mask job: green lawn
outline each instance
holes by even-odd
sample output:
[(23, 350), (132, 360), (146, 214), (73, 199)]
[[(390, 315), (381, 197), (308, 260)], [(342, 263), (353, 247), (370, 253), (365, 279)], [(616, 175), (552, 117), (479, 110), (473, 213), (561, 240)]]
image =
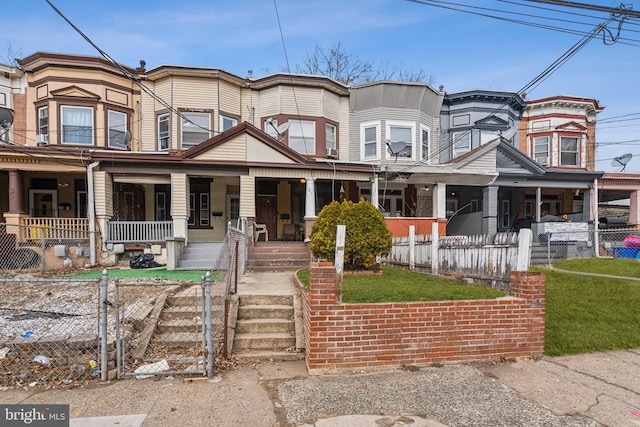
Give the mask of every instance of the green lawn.
[[(578, 275), (535, 267), (536, 271), (545, 272), (547, 279), (545, 354), (551, 356), (640, 347), (640, 281)], [(633, 277), (640, 277), (640, 262), (630, 259), (577, 259), (556, 263), (554, 267), (567, 270)]]
[[(424, 274), (417, 273), (391, 267), (382, 267), (383, 275), (343, 275), (342, 300), (346, 303), (363, 303), (446, 300), (477, 299), (491, 299), (505, 296), (504, 292), (481, 286), (463, 284), (458, 282)], [(307, 289), (309, 288), (309, 270), (302, 270), (297, 276)]]
[[(107, 269), (109, 279), (110, 278), (156, 279), (190, 281), (200, 283), (202, 278), (207, 272), (203, 270), (177, 270), (167, 271), (166, 268), (152, 269)], [(102, 276), (102, 270), (93, 270), (66, 277), (70, 278), (98, 278)], [(220, 280), (224, 274), (223, 272), (212, 272), (212, 280)]]

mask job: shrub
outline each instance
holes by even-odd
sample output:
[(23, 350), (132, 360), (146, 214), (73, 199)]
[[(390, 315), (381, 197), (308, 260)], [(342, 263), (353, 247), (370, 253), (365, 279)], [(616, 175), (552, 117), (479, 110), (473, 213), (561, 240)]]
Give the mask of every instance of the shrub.
[(362, 198), (357, 204), (347, 200), (341, 203), (335, 201), (324, 207), (318, 215), (317, 219), (312, 228), (310, 237), (312, 254), (316, 257), (335, 262), (335, 253), (337, 226), (343, 224), (346, 228), (344, 262), (344, 270), (368, 270), (377, 268), (375, 257), (379, 255), (385, 255), (390, 252), (392, 244), (391, 233), (387, 227), (384, 217), (374, 206)]

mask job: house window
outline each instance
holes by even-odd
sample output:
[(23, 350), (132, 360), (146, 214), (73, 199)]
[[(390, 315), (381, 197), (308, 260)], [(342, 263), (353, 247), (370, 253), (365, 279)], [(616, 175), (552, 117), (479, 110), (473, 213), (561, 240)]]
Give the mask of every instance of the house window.
[(129, 148), (125, 140), (125, 135), (127, 131), (127, 115), (120, 112), (109, 110), (108, 113), (108, 143), (110, 147), (117, 148)]
[(481, 131), (480, 136), (480, 144), (483, 145), (492, 141), (500, 137), (500, 132), (492, 131)]
[(169, 146), (169, 113), (165, 114), (162, 114), (157, 117), (157, 141), (158, 151), (168, 150)]
[(415, 126), (411, 124), (391, 122), (387, 122), (387, 137), (389, 140), (389, 145), (387, 148), (387, 153), (389, 157), (404, 158), (413, 158), (413, 149), (414, 143), (413, 143), (415, 132)]
[(578, 137), (560, 137), (561, 145), (560, 164), (570, 166), (579, 166)]
[(238, 123), (237, 119), (230, 117), (222, 115), (220, 115), (220, 128), (221, 132), (227, 131), (228, 130), (236, 126)]
[(209, 228), (210, 224), (210, 197), (211, 179), (201, 178), (192, 178), (190, 181), (190, 201), (189, 210), (190, 214), (188, 223), (191, 228)]
[(422, 161), (428, 162), (430, 153), (429, 152), (429, 135), (430, 133), (429, 128), (425, 127), (426, 126), (421, 126), (421, 152), (420, 157)]
[(289, 137), (289, 147), (302, 154), (315, 154), (315, 121), (294, 120), (290, 120)]
[(536, 162), (540, 163), (542, 165), (549, 165), (549, 139), (548, 135), (543, 137), (535, 137), (533, 140), (533, 156)]
[(455, 132), (452, 134), (453, 142), (453, 158), (470, 151), (471, 149), (471, 131), (466, 131), (462, 132)]
[(500, 223), (500, 227), (504, 229), (509, 229), (511, 225), (510, 220), (510, 201), (508, 200), (502, 200), (501, 204)]
[(336, 126), (331, 124), (326, 124), (325, 127), (326, 134), (326, 138), (325, 145), (327, 149), (337, 149), (336, 142)]
[(380, 158), (380, 154), (379, 150), (380, 144), (380, 122), (375, 123), (364, 123), (360, 125), (361, 159), (376, 159)]
[(93, 109), (88, 107), (83, 107), (61, 106), (62, 124), (62, 143), (73, 144), (84, 144), (89, 145), (93, 144)]
[(48, 135), (48, 106), (44, 106), (39, 108), (38, 109), (38, 135)]
[(156, 221), (163, 221), (167, 220), (167, 212), (166, 193), (162, 192), (157, 192), (155, 195), (155, 213)]
[(182, 118), (181, 127), (182, 125), (182, 148), (187, 149), (197, 145), (202, 142), (210, 138), (210, 132), (209, 128), (211, 122), (209, 113), (193, 113), (190, 112), (181, 114)]

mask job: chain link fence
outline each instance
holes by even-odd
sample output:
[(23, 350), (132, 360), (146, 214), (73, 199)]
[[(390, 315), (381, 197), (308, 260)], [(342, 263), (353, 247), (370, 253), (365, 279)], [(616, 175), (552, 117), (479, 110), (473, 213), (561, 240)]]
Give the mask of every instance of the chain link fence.
[(99, 366), (101, 358), (99, 337), (100, 303), (100, 280), (37, 279), (24, 275), (9, 279), (0, 277), (0, 386), (15, 386), (34, 385), (63, 386), (100, 378)]
[[(65, 268), (80, 268), (89, 263), (90, 256), (89, 233), (84, 219), (72, 219), (66, 220), (29, 218), (30, 224), (17, 225), (0, 223), (0, 251), (3, 255), (0, 259), (0, 271), (38, 271), (53, 270)], [(59, 223), (69, 225), (69, 227), (54, 226)]]
[(601, 257), (624, 258), (637, 258), (640, 245), (640, 230), (635, 228), (611, 228), (609, 229), (570, 230), (555, 231), (538, 234), (532, 245), (531, 263), (539, 265), (545, 264), (549, 265), (563, 260), (580, 258)]

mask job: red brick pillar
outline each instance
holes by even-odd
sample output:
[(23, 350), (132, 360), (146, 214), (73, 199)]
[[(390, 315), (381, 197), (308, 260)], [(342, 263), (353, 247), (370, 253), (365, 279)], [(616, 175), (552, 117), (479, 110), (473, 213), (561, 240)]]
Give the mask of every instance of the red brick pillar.
[(526, 328), (526, 333), (527, 337), (525, 341), (527, 348), (526, 352), (533, 356), (544, 355), (545, 314), (546, 316), (546, 276), (540, 273), (528, 271), (511, 271), (511, 288), (509, 294), (517, 298), (521, 298), (529, 303), (530, 307), (530, 311), (519, 320)]
[(336, 270), (334, 264), (329, 262), (310, 263), (310, 302), (312, 309), (322, 305), (331, 305), (336, 303), (338, 299), (338, 279)]
[(306, 355), (305, 359), (309, 372), (326, 365), (326, 348), (331, 335), (330, 328), (330, 323), (327, 319), (328, 313), (335, 307), (337, 295), (337, 273), (334, 264), (329, 262), (310, 263), (310, 290), (308, 294), (308, 322), (306, 322)]

